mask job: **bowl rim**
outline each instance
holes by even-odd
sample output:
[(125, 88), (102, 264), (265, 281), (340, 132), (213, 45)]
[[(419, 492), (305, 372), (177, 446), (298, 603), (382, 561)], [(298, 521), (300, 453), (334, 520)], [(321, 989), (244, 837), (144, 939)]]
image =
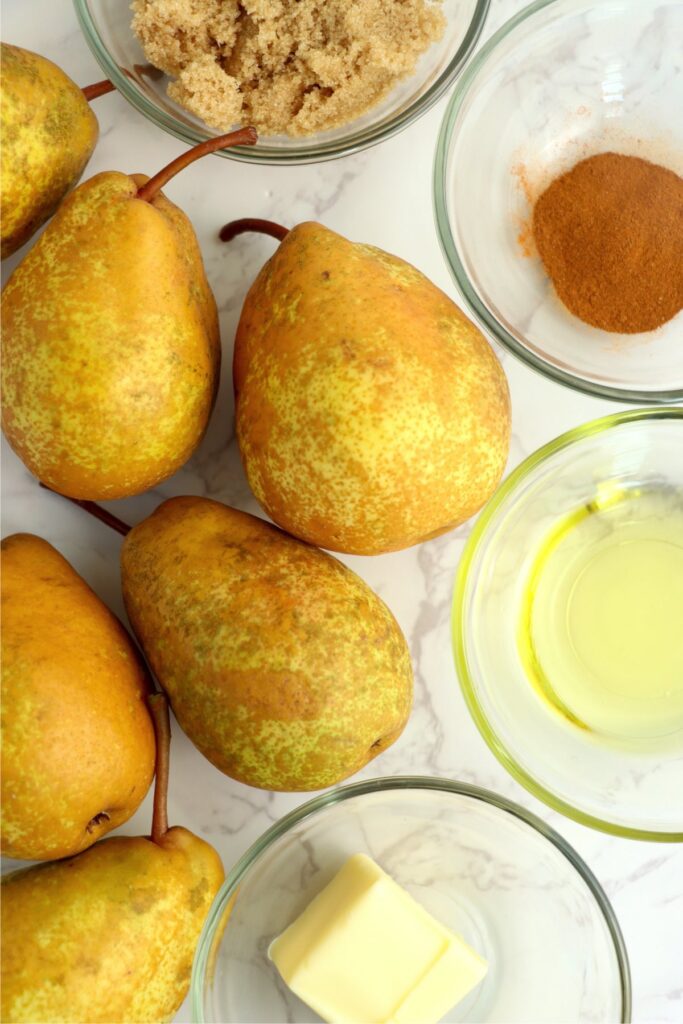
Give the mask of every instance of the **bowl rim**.
[(628, 954), (616, 915), (604, 890), (584, 860), (565, 838), (530, 810), (495, 792), (472, 784), (438, 777), (416, 776), (382, 777), (336, 787), (304, 803), (281, 818), (261, 835), (234, 865), (214, 900), (204, 924), (194, 959), (191, 981), (191, 998), (192, 1018), (195, 1024), (205, 1024), (203, 1013), (203, 998), (213, 939), (228, 903), (233, 897), (240, 883), (252, 866), (273, 843), (299, 823), (314, 816), (320, 811), (355, 797), (379, 792), (411, 790), (434, 791), (464, 796), (480, 801), (512, 815), (529, 826), (561, 853), (584, 881), (604, 918), (614, 949), (619, 972), (621, 992), (621, 1023), (627, 1024), (631, 1021), (632, 1003), (631, 975)]
[[(651, 390), (624, 388), (587, 379), (578, 374), (557, 367), (522, 344), (502, 325), (479, 296), (464, 267), (451, 229), (447, 200), (447, 169), (450, 145), (461, 109), (480, 72), (501, 43), (522, 24), (547, 8), (568, 0), (534, 0), (530, 4), (506, 21), (481, 47), (466, 67), (456, 83), (444, 114), (437, 139), (432, 178), (433, 208), (440, 248), (458, 290), (477, 321), (495, 341), (532, 369), (549, 379), (580, 393), (626, 403), (666, 404), (683, 400), (683, 388)], [(632, 4), (640, 0), (618, 0), (622, 3)]]
[[(303, 140), (300, 146), (287, 150), (258, 143), (255, 147), (239, 147), (217, 151), (216, 155), (245, 163), (287, 165), (317, 163), (356, 153), (380, 143), (393, 136), (415, 121), (434, 105), (449, 88), (460, 73), (480, 37), (489, 11), (491, 0), (474, 0), (474, 8), (470, 22), (457, 50), (442, 73), (424, 94), (384, 124), (365, 128), (341, 139), (316, 144)], [(128, 102), (154, 124), (192, 146), (220, 133), (192, 128), (155, 106), (121, 70), (110, 54), (100, 35), (90, 9), (90, 0), (73, 0), (78, 21), (89, 48), (104, 72)]]
[(470, 585), (470, 574), (481, 545), (487, 538), (490, 525), (508, 498), (535, 469), (558, 452), (586, 439), (629, 423), (647, 420), (683, 420), (683, 407), (671, 406), (622, 411), (589, 421), (560, 435), (531, 454), (516, 467), (499, 487), (480, 514), (464, 547), (457, 570), (452, 603), (451, 630), (456, 672), (468, 709), (481, 735), (493, 753), (513, 778), (537, 798), (559, 813), (590, 828), (625, 838), (662, 842), (683, 842), (683, 831), (670, 832), (630, 827), (606, 820), (583, 811), (554, 794), (522, 767), (499, 737), (479, 702), (476, 685), (470, 672), (466, 650), (468, 620), (465, 614), (465, 598)]

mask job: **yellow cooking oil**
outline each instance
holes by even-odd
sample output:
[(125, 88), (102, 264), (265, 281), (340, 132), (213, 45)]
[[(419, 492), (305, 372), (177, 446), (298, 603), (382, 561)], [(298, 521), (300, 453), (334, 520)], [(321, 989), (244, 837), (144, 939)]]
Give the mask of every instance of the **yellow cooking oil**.
[(669, 736), (683, 729), (683, 493), (666, 489), (636, 489), (625, 491), (606, 484), (599, 488), (594, 500), (574, 510), (551, 528), (536, 553), (525, 586), (519, 630), (519, 647), (528, 678), (545, 701), (576, 726), (607, 736), (641, 740)]

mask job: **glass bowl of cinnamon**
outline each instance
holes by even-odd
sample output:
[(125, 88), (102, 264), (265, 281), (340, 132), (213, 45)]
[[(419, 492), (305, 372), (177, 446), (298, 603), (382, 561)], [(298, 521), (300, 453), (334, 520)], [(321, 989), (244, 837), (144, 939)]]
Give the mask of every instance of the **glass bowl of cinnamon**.
[(582, 392), (627, 402), (669, 403), (683, 399), (683, 85), (680, 73), (680, 41), (683, 36), (683, 4), (674, 0), (537, 0), (505, 24), (482, 48), (458, 81), (442, 124), (434, 167), (434, 201), (440, 242), (457, 287), (476, 320), (493, 339), (547, 377)]
[(359, 5), (343, 0), (308, 0), (283, 5), (227, 0), (173, 0), (172, 4), (145, 0), (73, 0), (84, 37), (107, 77), (133, 106), (158, 127), (192, 145), (231, 130), (236, 124), (253, 125), (259, 134), (258, 144), (219, 151), (225, 158), (263, 164), (292, 164), (320, 162), (363, 150), (396, 134), (426, 112), (452, 85), (476, 45), (486, 19), (490, 0), (365, 0)]

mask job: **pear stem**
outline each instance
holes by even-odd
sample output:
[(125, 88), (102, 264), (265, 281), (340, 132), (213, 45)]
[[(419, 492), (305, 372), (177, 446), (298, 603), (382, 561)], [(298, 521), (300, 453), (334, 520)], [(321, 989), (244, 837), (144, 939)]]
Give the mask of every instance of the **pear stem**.
[(163, 693), (155, 692), (148, 697), (148, 702), (154, 725), (156, 744), (155, 783), (151, 837), (152, 842), (158, 844), (168, 832), (168, 818), (167, 799), (169, 779), (170, 727), (169, 711), (167, 698)]
[(110, 80), (106, 79), (87, 86), (82, 89), (83, 94), (88, 103), (102, 95), (115, 91), (115, 86)]
[(123, 536), (126, 536), (132, 528), (116, 516), (92, 501), (79, 499), (60, 494), (40, 481), (40, 486), (51, 493), (56, 494), (75, 505), (83, 509), (91, 515), (104, 523)]
[(284, 239), (289, 232), (286, 228), (272, 221), (256, 218), (243, 218), (229, 222), (219, 232), (220, 241), (228, 242), (239, 235), (248, 232), (255, 232), (268, 235), (280, 241)]
[(178, 173), (190, 164), (204, 156), (219, 150), (239, 145), (254, 145), (258, 138), (256, 131), (253, 127), (243, 127), (233, 132), (213, 138), (201, 143), (179, 156), (141, 186), (137, 194), (138, 199), (149, 202), (154, 199), (161, 189)]

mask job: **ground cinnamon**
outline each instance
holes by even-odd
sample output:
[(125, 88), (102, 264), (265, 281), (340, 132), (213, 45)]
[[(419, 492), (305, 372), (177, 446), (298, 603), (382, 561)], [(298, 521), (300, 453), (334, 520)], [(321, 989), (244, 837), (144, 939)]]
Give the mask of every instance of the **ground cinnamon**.
[(683, 307), (683, 178), (670, 170), (637, 157), (605, 152), (581, 161), (569, 171), (555, 179), (535, 202), (532, 225), (534, 239), (541, 258), (560, 299), (572, 313), (593, 326), (612, 332), (635, 333), (653, 330), (674, 317)]

